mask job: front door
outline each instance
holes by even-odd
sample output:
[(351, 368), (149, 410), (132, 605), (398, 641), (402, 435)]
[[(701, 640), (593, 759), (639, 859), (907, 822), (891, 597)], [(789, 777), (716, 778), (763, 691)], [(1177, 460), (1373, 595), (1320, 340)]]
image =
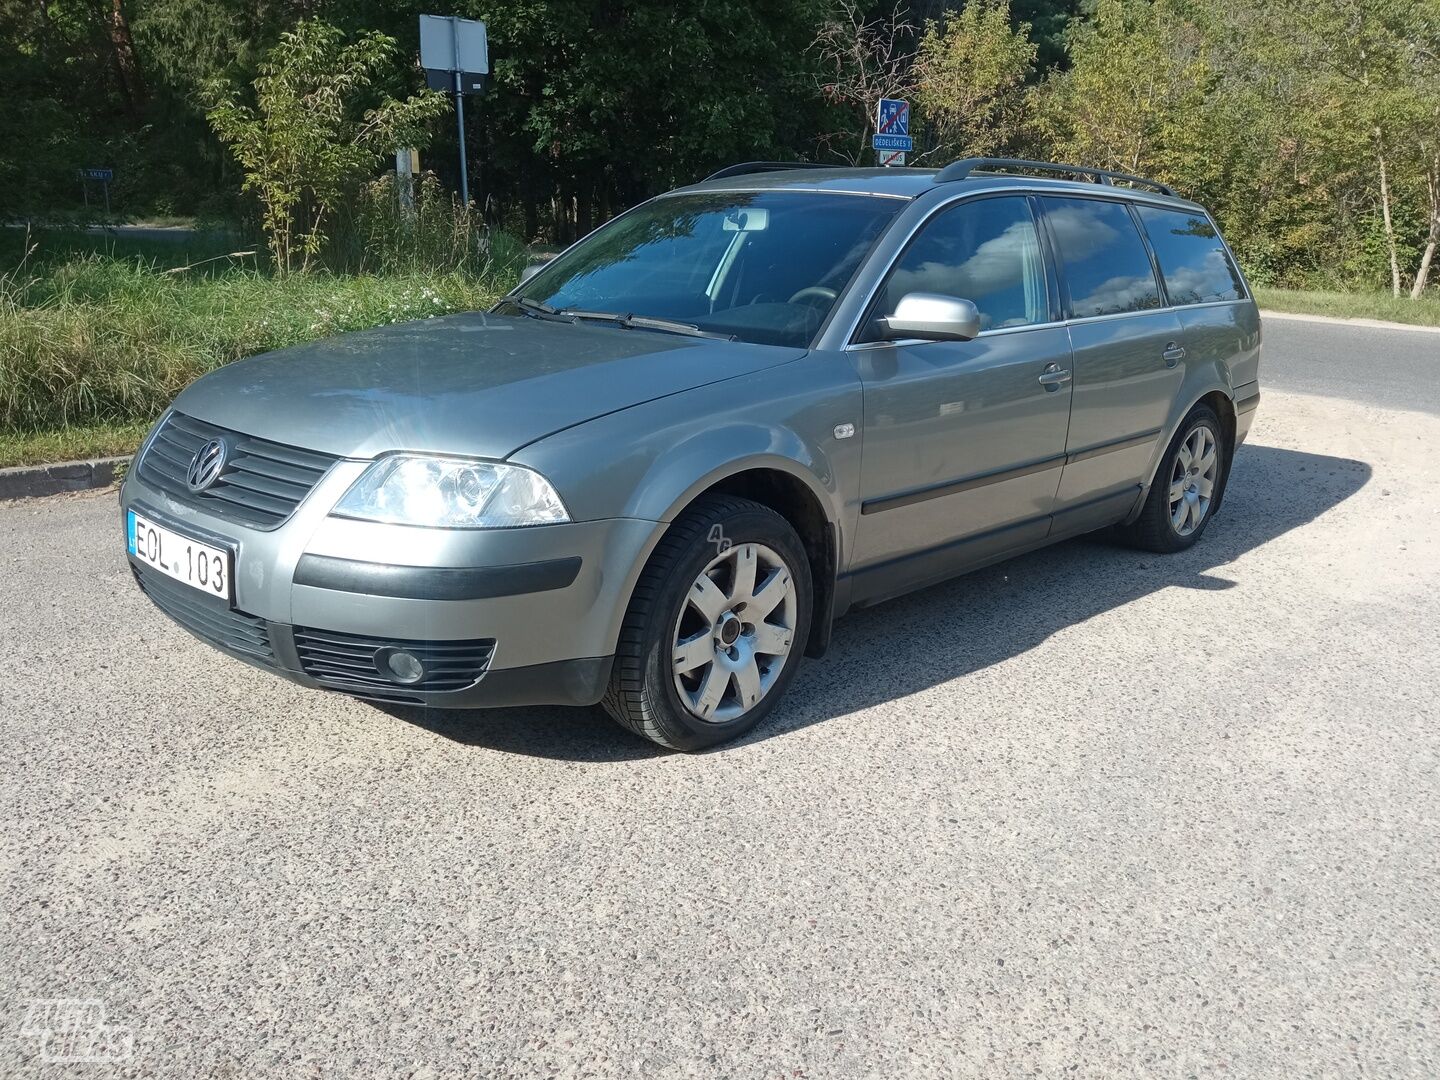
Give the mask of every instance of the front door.
[(1064, 460), (1071, 396), (1071, 351), (1065, 327), (1056, 324), (1053, 292), (1029, 198), (1005, 195), (964, 201), (932, 218), (901, 255), (879, 294), (865, 338), (881, 337), (874, 317), (892, 314), (902, 297), (913, 292), (939, 293), (974, 301), (981, 315), (981, 333), (974, 341), (868, 341), (850, 352), (864, 386), (864, 438), (861, 479), (862, 505), (854, 548), (852, 595), (856, 601), (894, 594), (956, 572), (995, 555), (1044, 538)]

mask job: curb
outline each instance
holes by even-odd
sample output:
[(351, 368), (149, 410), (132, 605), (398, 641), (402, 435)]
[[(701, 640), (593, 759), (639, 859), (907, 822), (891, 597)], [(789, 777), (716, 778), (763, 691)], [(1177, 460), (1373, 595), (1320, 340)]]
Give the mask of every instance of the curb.
[(128, 456), (0, 469), (0, 500), (34, 497), (109, 487), (132, 459)]
[(1440, 332), (1440, 326), (1406, 323), (1357, 317), (1347, 318), (1312, 314), (1275, 311), (1261, 308), (1260, 313), (1262, 320), (1271, 319), (1312, 322), (1323, 324), (1375, 329), (1427, 333), (1435, 334)]

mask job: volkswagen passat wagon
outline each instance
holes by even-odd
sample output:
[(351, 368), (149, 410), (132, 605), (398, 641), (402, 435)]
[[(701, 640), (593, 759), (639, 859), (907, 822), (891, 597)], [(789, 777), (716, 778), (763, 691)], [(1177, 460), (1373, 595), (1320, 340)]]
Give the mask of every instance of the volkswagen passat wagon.
[(531, 275), (491, 310), (375, 329), (236, 362), (191, 384), (148, 435), (120, 493), (129, 560), (140, 588), (172, 619), (219, 650), (302, 684), (378, 701), (442, 708), (601, 703), (626, 728), (666, 746), (691, 750), (741, 735), (777, 707), (803, 656), (821, 655), (842, 613), (1080, 533), (1111, 527), (1150, 551), (1175, 552), (1196, 542), (1220, 508), (1233, 455), (1258, 405), (1259, 315), (1244, 280), (1207, 210), (1148, 180), (1062, 166), (974, 158), (936, 171), (831, 169), (760, 163), (734, 167), (627, 211)]

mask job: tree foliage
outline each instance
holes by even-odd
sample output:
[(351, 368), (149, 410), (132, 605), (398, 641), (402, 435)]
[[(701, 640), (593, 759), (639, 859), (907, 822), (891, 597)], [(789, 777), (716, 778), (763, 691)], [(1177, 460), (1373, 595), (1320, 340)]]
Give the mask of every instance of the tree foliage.
[[(867, 164), (877, 97), (909, 98), (920, 164), (933, 165), (966, 153), (1018, 153), (1155, 175), (1212, 207), (1256, 280), (1281, 284), (1382, 286), (1401, 293), (1435, 291), (1440, 227), (1440, 0), (797, 0), (795, 0), (466, 0), (452, 11), (489, 24), (493, 72), (489, 94), (465, 102), (471, 185), (478, 214), (532, 239), (567, 242), (628, 205), (733, 161), (771, 157)], [(450, 190), (458, 190), (454, 117), (433, 103), (361, 144), (365, 110), (408, 101), (418, 86), (416, 0), (0, 0), (0, 205), (10, 216), (80, 208), (77, 167), (113, 166), (117, 209), (255, 214), (283, 233), (286, 205), (295, 216), (283, 259), (302, 262), (338, 212), (359, 213), (359, 183), (377, 176), (390, 139), (431, 145), (425, 163)], [(349, 44), (394, 39), (361, 83), (261, 72), (267, 54), (316, 19), (339, 27)], [(287, 119), (267, 134), (264, 107), (240, 94), (216, 103), (207, 93), (217, 80), (244, 87), (274, 77)], [(329, 112), (293, 106), (334, 83)], [(205, 117), (218, 104), (223, 143)]]
[(1034, 67), (1038, 51), (1027, 23), (1012, 26), (1009, 0), (974, 0), (958, 12), (928, 23), (915, 58), (916, 104), (933, 131), (941, 155), (948, 158), (992, 154), (1008, 149), (1017, 137), (1023, 118), (1023, 88)]
[(221, 139), (230, 146), (245, 171), (243, 188), (256, 194), (262, 206), (264, 230), (277, 268), (288, 272), (298, 255), (306, 268), (323, 246), (327, 224), (389, 149), (426, 142), (429, 122), (446, 109), (444, 95), (428, 90), (402, 100), (384, 96), (369, 109), (361, 104), (374, 89), (378, 75), (395, 62), (395, 40), (374, 31), (348, 43), (339, 29), (319, 21), (305, 21), (285, 33), (263, 62), (253, 85), (254, 106), (243, 102), (239, 88), (222, 84), (214, 89), (208, 117)]

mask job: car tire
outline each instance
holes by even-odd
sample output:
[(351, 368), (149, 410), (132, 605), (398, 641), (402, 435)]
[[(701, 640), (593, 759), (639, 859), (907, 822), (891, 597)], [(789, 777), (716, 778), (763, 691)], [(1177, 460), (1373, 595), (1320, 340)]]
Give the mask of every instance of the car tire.
[(1121, 530), (1122, 539), (1141, 549), (1161, 553), (1172, 553), (1187, 549), (1201, 538), (1220, 500), (1226, 478), (1229, 451), (1218, 416), (1209, 406), (1199, 405), (1189, 413), (1166, 449), (1139, 517)]
[(693, 751), (734, 739), (755, 727), (773, 710), (794, 677), (808, 638), (813, 594), (809, 563), (802, 541), (785, 518), (762, 504), (729, 495), (706, 495), (677, 518), (660, 541), (639, 578), (621, 630), (609, 688), (602, 704), (614, 719), (629, 730), (670, 749)]

